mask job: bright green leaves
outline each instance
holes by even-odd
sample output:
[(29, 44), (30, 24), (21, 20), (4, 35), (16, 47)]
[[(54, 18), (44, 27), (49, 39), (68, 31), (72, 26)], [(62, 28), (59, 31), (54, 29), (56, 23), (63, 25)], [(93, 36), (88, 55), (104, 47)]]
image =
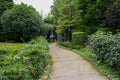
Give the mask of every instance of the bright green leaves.
[(52, 11), (53, 16), (55, 16), (57, 21), (57, 32), (60, 34), (62, 34), (66, 32), (70, 27), (74, 28), (78, 26), (77, 22), (79, 17), (79, 13), (77, 0), (56, 0), (54, 3), (53, 7), (52, 5), (52, 9), (53, 13)]

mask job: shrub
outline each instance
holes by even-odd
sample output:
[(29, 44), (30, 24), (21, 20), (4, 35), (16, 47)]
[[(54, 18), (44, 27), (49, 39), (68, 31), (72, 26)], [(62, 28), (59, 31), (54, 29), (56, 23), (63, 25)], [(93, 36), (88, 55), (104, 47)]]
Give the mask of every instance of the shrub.
[(116, 34), (114, 35), (109, 33), (109, 34), (101, 32), (102, 31), (98, 31), (98, 32), (90, 36), (89, 37), (89, 42), (88, 43), (90, 48), (94, 51), (95, 55), (95, 58), (101, 61), (102, 62), (108, 63), (106, 64), (114, 68), (118, 71), (120, 71), (120, 36)]
[[(15, 48), (15, 50), (4, 55), (2, 55), (4, 54), (0, 55), (1, 58), (1, 56), (5, 56), (6, 57), (1, 60), (0, 58), (0, 80), (37, 80), (43, 75), (44, 71), (47, 66), (49, 62), (48, 48), (48, 44), (46, 40), (45, 39), (41, 37), (36, 37), (38, 38), (35, 38), (27, 44), (21, 48), (17, 50)], [(4, 50), (6, 50), (5, 48)]]
[(17, 5), (10, 10), (5, 11), (3, 15), (1, 17), (1, 21), (2, 27), (7, 34), (11, 34), (10, 35), (6, 35), (6, 38), (10, 38), (11, 40), (11, 37), (14, 41), (15, 39), (19, 41), (20, 41), (20, 40), (24, 42), (25, 41), (27, 41), (34, 37), (34, 36), (42, 34), (41, 32), (42, 30), (42, 21), (41, 17), (37, 11), (31, 6), (27, 6), (26, 4), (19, 4), (21, 5)]
[(75, 32), (73, 33), (72, 34), (72, 43), (75, 45), (84, 45), (84, 44), (86, 41), (86, 36), (84, 32)]

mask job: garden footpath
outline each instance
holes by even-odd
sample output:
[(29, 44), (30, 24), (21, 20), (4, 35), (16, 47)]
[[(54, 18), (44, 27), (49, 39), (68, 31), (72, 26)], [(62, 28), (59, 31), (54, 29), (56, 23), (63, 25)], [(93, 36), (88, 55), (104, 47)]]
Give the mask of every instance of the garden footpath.
[(53, 62), (53, 66), (51, 74), (51, 80), (109, 80), (105, 77), (100, 75), (93, 67), (94, 66), (92, 66), (80, 56), (73, 52), (72, 51), (61, 48), (60, 49), (57, 45), (56, 47), (56, 43), (52, 43), (51, 45), (50, 43), (50, 54), (52, 57)]

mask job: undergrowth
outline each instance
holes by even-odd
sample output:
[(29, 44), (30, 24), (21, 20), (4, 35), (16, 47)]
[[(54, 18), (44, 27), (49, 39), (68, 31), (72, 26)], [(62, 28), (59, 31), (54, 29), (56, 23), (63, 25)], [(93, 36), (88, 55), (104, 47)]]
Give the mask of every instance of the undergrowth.
[(48, 54), (48, 45), (47, 41), (43, 38), (42, 37), (39, 37), (35, 38), (31, 41), (30, 42), (25, 44), (21, 44), (17, 43), (18, 44), (12, 43), (0, 43), (1, 47), (0, 45), (0, 80), (37, 80), (41, 78), (50, 62), (50, 58)]

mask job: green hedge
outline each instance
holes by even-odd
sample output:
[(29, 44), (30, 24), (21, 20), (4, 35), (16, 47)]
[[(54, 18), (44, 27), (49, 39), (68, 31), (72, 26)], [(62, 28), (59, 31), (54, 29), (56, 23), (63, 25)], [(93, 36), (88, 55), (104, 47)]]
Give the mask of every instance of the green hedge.
[(72, 43), (75, 45), (84, 45), (84, 44), (86, 41), (86, 34), (83, 32), (75, 32), (73, 33), (72, 34)]
[(2, 52), (7, 53), (3, 55), (1, 51), (0, 56), (1, 57), (3, 57), (3, 59), (0, 59), (0, 80), (39, 80), (39, 79), (43, 74), (45, 69), (49, 63), (50, 59), (49, 61), (48, 49), (48, 45), (47, 41), (43, 38), (41, 37), (37, 37), (39, 38), (34, 38), (32, 41), (27, 44), (22, 48), (13, 52), (9, 52), (9, 53), (4, 51)]
[(102, 62), (104, 62), (109, 66), (115, 69), (119, 72), (120, 70), (120, 36), (118, 35), (109, 34), (103, 33), (99, 31), (98, 33), (97, 31), (97, 33), (90, 36), (89, 38), (89, 42), (88, 42), (91, 49), (94, 51), (95, 55), (94, 57)]

